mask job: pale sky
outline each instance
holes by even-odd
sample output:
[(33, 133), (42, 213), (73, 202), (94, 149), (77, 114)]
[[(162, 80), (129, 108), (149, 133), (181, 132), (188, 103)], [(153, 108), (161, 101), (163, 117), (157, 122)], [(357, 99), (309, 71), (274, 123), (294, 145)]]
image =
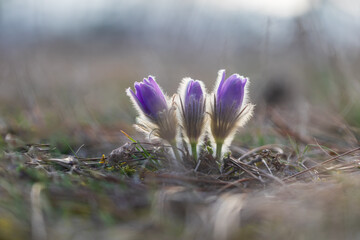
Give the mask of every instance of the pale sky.
[(236, 11), (240, 9), (242, 10), (249, 11), (275, 17), (292, 17), (300, 15), (306, 12), (311, 6), (311, 4), (317, 1), (305, 0), (255, 0), (251, 1), (247, 0), (210, 0), (206, 1), (209, 2), (215, 6), (231, 11)]

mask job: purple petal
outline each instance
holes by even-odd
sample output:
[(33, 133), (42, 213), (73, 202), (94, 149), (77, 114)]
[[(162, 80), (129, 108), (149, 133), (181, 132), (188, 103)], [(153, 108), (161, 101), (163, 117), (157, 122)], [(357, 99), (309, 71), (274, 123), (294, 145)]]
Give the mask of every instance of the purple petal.
[(167, 104), (165, 100), (164, 96), (160, 96), (156, 90), (151, 86), (146, 84), (142, 84), (139, 90), (140, 92), (141, 90), (141, 99), (142, 97), (141, 103), (146, 114), (152, 117), (156, 117), (158, 113), (166, 109), (167, 109)]
[(239, 81), (231, 81), (227, 88), (224, 88), (224, 94), (221, 99), (220, 101), (223, 106), (226, 106), (231, 107), (234, 103), (236, 108), (239, 108), (242, 103), (244, 96), (244, 89), (241, 82)]
[(195, 81), (191, 79), (188, 84), (187, 86), (185, 100), (185, 105), (187, 106), (190, 102), (195, 101), (200, 102), (203, 97), (203, 92), (199, 81)]
[(164, 94), (155, 80), (154, 77), (150, 76), (148, 76), (148, 83), (155, 89), (159, 96), (161, 96), (161, 98), (164, 99), (162, 100), (166, 102), (165, 96)]
[(203, 98), (203, 92), (199, 81), (194, 81), (193, 83), (190, 91), (191, 95), (193, 95), (196, 100), (201, 100), (199, 99)]
[(135, 82), (134, 86), (136, 91), (136, 93), (135, 93), (137, 97), (138, 101), (140, 107), (144, 113), (149, 115), (150, 114), (150, 110), (147, 107), (144, 99), (143, 98), (142, 90), (144, 85), (145, 87), (145, 84), (141, 83)]
[(235, 108), (232, 110), (240, 110), (242, 104), (244, 99), (245, 91), (245, 87), (247, 80), (247, 79), (242, 77), (237, 74), (233, 74), (221, 84), (221, 88), (220, 92), (218, 89), (217, 101), (218, 109), (223, 109), (220, 111), (227, 111), (231, 108)]
[(141, 105), (142, 104), (143, 106), (144, 102), (144, 99), (143, 101), (141, 90), (143, 83), (141, 83), (135, 82), (134, 86), (136, 91), (135, 93)]
[(152, 85), (148, 79), (146, 78), (144, 78), (143, 81), (143, 83), (151, 86)]
[(130, 87), (129, 89), (128, 87), (128, 93), (129, 91), (132, 97), (140, 108), (141, 108), (144, 112), (143, 107), (139, 100), (137, 96)]
[(149, 76), (149, 78), (144, 78), (143, 82), (135, 82), (134, 84), (135, 92), (129, 88), (128, 91), (130, 95), (136, 102), (143, 113), (151, 118), (157, 119), (159, 112), (169, 109), (167, 103), (165, 96), (153, 78), (153, 77)]

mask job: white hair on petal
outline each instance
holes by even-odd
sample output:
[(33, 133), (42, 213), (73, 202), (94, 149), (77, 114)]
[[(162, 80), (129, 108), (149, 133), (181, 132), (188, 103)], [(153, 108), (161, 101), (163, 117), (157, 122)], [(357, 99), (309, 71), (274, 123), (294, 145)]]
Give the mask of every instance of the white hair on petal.
[(139, 115), (144, 116), (145, 116), (140, 106), (139, 107), (139, 102), (138, 100), (134, 98), (133, 94), (131, 93), (132, 89), (130, 87), (126, 89), (126, 93), (127, 95), (130, 99), (134, 107), (138, 113)]
[(213, 92), (215, 95), (216, 97), (217, 91), (217, 90), (222, 80), (222, 76), (225, 71), (225, 75), (226, 74), (226, 70), (225, 69), (221, 69), (218, 71), (218, 75), (215, 83)]
[(249, 93), (250, 79), (247, 77), (239, 76), (242, 78), (248, 79), (247, 80), (247, 81), (244, 88), (244, 96), (242, 106), (244, 106), (250, 101), (249, 97)]
[(228, 136), (225, 140), (223, 146), (222, 153), (227, 152), (234, 138), (240, 127), (242, 127), (251, 119), (255, 105), (248, 103), (246, 106), (246, 108), (239, 118), (239, 119), (237, 122), (237, 126), (230, 132)]

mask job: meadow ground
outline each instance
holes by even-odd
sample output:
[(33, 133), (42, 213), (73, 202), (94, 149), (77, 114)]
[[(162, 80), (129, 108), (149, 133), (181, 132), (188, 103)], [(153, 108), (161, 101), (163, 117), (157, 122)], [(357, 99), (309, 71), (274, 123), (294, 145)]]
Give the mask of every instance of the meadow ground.
[[(299, 15), (274, 17), (244, 9), (223, 8), (207, 6), (204, 1), (128, 1), (129, 5), (111, 1), (103, 8), (79, 1), (57, 1), (25, 1), (29, 4), (22, 8), (23, 0), (0, 1), (0, 240), (125, 239), (318, 239), (360, 239), (360, 80), (360, 57), (358, 9), (345, 1), (319, 1)], [(169, 167), (169, 146), (154, 142), (136, 132), (133, 126), (136, 114), (125, 92), (127, 88), (151, 74), (169, 95), (175, 93), (182, 78), (188, 76), (205, 81), (208, 91), (212, 91), (218, 70), (226, 67), (227, 74), (238, 73), (249, 77), (251, 82), (249, 91), (251, 100), (256, 106), (253, 118), (237, 134), (224, 160), (224, 170), (220, 172), (209, 145), (202, 148), (199, 168), (184, 151), (186, 169), (176, 170)]]
[[(360, 191), (358, 129), (348, 126), (342, 118), (318, 109), (308, 109), (310, 128), (298, 129), (291, 127), (301, 125), (300, 120), (289, 115), (284, 111), (269, 108), (258, 111), (252, 122), (238, 134), (231, 148), (232, 155), (226, 159), (224, 173), (219, 173), (207, 147), (200, 156), (203, 161), (198, 170), (194, 171), (195, 164), (189, 161), (186, 170), (178, 171), (169, 170), (166, 166), (169, 156), (165, 146), (158, 144), (148, 144), (141, 136), (135, 135), (136, 140), (120, 132), (120, 128), (109, 129), (87, 127), (81, 130), (82, 138), (77, 142), (58, 141), (60, 149), (33, 135), (26, 125), (21, 129), (2, 127), (2, 152), (0, 166), (0, 239), (144, 239), (246, 239), (358, 239), (360, 235), (358, 224), (360, 220)], [(113, 137), (115, 131), (124, 136), (121, 144)], [(128, 142), (116, 153), (110, 154), (111, 150)], [(82, 140), (88, 139), (84, 146)]]

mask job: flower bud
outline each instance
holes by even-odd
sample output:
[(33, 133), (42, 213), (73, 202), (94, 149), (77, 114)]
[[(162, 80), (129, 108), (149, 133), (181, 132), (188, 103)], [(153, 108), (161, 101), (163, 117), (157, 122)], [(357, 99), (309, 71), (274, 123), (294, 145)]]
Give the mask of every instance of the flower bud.
[(214, 98), (211, 107), (211, 126), (210, 126), (212, 135), (217, 145), (216, 155), (219, 159), (221, 156), (221, 149), (223, 144), (230, 144), (237, 128), (245, 124), (247, 120), (251, 117), (253, 109), (253, 105), (245, 102), (247, 100), (246, 96), (247, 92), (246, 90), (249, 80), (246, 78), (235, 73), (225, 80), (225, 70), (220, 70), (218, 73), (218, 82), (213, 94)]

